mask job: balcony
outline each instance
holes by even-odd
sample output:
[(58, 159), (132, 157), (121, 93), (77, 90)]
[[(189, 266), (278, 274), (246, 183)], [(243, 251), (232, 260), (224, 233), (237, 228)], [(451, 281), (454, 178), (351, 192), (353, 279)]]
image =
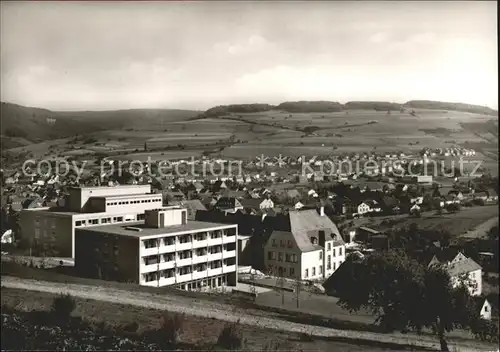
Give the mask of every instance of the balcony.
[(208, 259), (208, 255), (198, 256), (194, 255), (192, 259), (193, 259), (193, 264), (206, 263)]
[(175, 249), (176, 251), (180, 251), (185, 250), (192, 249), (193, 245), (193, 242), (189, 242), (183, 243), (177, 242)]
[(192, 265), (193, 258), (189, 257), (191, 258), (179, 259), (177, 259), (177, 267), (180, 267)]
[(193, 248), (203, 248), (208, 246), (208, 240), (206, 239), (204, 240), (194, 240), (193, 243)]
[(170, 269), (175, 268), (176, 263), (175, 260), (174, 261), (170, 261), (160, 262), (159, 267), (160, 270)]
[(147, 265), (145, 264), (141, 264), (140, 268), (140, 272), (143, 273), (156, 272), (158, 269), (158, 264), (151, 264)]
[(223, 272), (226, 273), (235, 272), (236, 270), (236, 266), (235, 264), (233, 265), (227, 265), (223, 266)]
[(204, 271), (194, 271), (192, 275), (192, 279), (194, 280), (203, 279), (207, 277), (207, 272), (206, 270)]
[(159, 283), (158, 281), (159, 286), (164, 286), (171, 285), (175, 284), (175, 277), (171, 277), (169, 278), (160, 278)]
[(218, 237), (220, 238), (213, 238), (215, 239), (209, 238), (207, 240), (207, 246), (218, 245), (222, 244), (223, 242), (223, 237)]
[(190, 272), (189, 274), (181, 275), (177, 275), (177, 283), (180, 283), (190, 281), (192, 280), (192, 275)]
[(141, 247), (140, 250), (140, 256), (143, 257), (147, 256), (152, 255), (158, 254), (159, 249), (158, 247), (154, 247), (150, 248)]
[(140, 285), (144, 286), (157, 287), (158, 285), (158, 281), (154, 280), (155, 281), (148, 281), (150, 282), (142, 281), (141, 281)]
[(223, 254), (223, 258), (228, 258), (237, 256), (236, 255), (236, 250), (232, 250), (228, 251), (224, 251)]
[(163, 242), (159, 249), (160, 253), (172, 253), (176, 251), (176, 248), (175, 243), (171, 245), (164, 245)]
[(220, 275), (224, 272), (223, 271), (222, 267), (218, 268), (212, 269), (208, 269), (208, 275), (206, 276), (213, 276)]
[(236, 242), (236, 235), (231, 235), (233, 236), (223, 236), (223, 243), (232, 243)]
[(218, 253), (210, 254), (209, 252), (206, 256), (206, 257), (208, 261), (222, 260), (223, 258), (222, 252), (220, 252)]

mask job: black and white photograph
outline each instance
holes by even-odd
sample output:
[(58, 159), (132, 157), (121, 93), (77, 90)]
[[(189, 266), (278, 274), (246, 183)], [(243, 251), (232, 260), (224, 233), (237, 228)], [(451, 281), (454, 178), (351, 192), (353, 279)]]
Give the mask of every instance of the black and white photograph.
[(275, 352), (434, 351), (467, 352), (499, 351), (498, 21), (496, 1), (0, 1), (1, 313), (1, 351), (252, 351)]

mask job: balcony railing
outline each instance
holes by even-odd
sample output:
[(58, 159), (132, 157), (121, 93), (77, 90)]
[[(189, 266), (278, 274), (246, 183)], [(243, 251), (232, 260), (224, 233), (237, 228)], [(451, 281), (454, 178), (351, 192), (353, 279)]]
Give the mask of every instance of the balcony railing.
[(236, 255), (236, 250), (227, 250), (229, 251), (224, 251), (223, 254), (223, 258), (235, 257)]
[(188, 249), (192, 249), (193, 245), (192, 241), (184, 243), (177, 242), (176, 247), (175, 246), (176, 251), (186, 250)]

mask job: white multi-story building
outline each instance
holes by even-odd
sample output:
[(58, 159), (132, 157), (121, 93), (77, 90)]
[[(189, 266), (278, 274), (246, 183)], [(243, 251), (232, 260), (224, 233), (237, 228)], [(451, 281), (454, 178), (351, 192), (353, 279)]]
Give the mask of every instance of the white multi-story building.
[(85, 227), (126, 223), (144, 220), (145, 210), (158, 208), (162, 206), (162, 194), (151, 193), (151, 185), (120, 185), (122, 186), (70, 188), (66, 206), (61, 208), (36, 208), (23, 210), (20, 215), (20, 238), (28, 242), (33, 249), (42, 248), (46, 251), (48, 247), (52, 256), (67, 257), (75, 257), (74, 237), (75, 229)]
[(336, 226), (322, 211), (319, 215), (315, 210), (289, 211), (289, 225), (286, 231), (279, 230), (273, 231), (264, 247), (265, 253), (264, 262), (267, 272), (273, 275), (302, 280), (321, 280), (329, 277), (345, 260), (345, 244)]
[(237, 281), (237, 225), (220, 224), (187, 220), (187, 210), (178, 206), (145, 211), (145, 222), (122, 225), (101, 226), (77, 229), (75, 237), (75, 268), (81, 276), (110, 280), (133, 282), (141, 285), (158, 287), (171, 285), (183, 289), (191, 290), (207, 288), (214, 288), (227, 285), (234, 286)]

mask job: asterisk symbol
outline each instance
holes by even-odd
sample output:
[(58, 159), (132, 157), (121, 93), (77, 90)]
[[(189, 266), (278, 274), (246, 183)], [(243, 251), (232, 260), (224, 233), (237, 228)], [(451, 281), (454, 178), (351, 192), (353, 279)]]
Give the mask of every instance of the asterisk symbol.
[(258, 167), (262, 167), (261, 168), (265, 166), (266, 162), (268, 159), (268, 157), (267, 157), (262, 154), (259, 156), (257, 156), (257, 163), (256, 163)]
[(279, 156), (274, 158), (276, 161), (279, 167), (282, 167), (287, 164), (286, 163), (285, 158), (280, 154)]

